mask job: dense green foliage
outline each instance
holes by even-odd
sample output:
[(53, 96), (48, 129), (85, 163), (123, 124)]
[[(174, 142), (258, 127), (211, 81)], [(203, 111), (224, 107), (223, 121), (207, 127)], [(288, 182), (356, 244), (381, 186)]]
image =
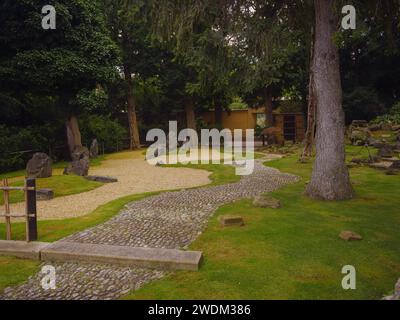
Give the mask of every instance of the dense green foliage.
[(388, 113), (382, 116), (377, 117), (373, 122), (378, 124), (382, 123), (386, 123), (396, 125), (400, 125), (400, 102), (398, 103), (397, 103), (392, 107)]
[[(298, 111), (304, 111), (308, 94), (308, 78), (313, 19), (312, 1), (249, 1), (239, 0), (217, 1), (212, 0), (200, 1), (58, 0), (53, 2), (57, 12), (57, 30), (43, 30), (41, 26), (41, 8), (47, 1), (21, 0), (16, 1), (6, 0), (1, 2), (0, 27), (4, 31), (0, 37), (0, 135), (0, 172), (8, 171), (24, 167), (32, 153), (23, 151), (35, 151), (50, 152), (54, 159), (68, 159), (69, 153), (66, 146), (65, 121), (72, 113), (78, 117), (84, 145), (89, 145), (94, 137), (109, 151), (116, 150), (116, 145), (126, 148), (128, 138), (127, 93), (131, 92), (134, 98), (139, 130), (142, 143), (149, 128), (167, 128), (168, 120), (178, 120), (180, 128), (186, 127), (184, 109), (187, 100), (192, 101), (198, 129), (209, 126), (200, 118), (202, 110), (215, 110), (217, 116), (224, 109), (241, 109), (266, 104), (266, 88), (270, 99), (283, 98), (300, 101)], [(398, 76), (400, 72), (400, 13), (398, 1), (370, 1), (367, 6), (363, 1), (349, 1), (357, 7), (357, 30), (337, 32), (335, 39), (340, 48), (344, 105), (347, 122), (357, 119), (371, 120), (388, 113), (390, 108), (400, 99)], [(395, 114), (389, 114), (378, 120), (398, 122)], [(127, 89), (125, 70), (132, 75), (132, 88)], [(343, 1), (336, 1), (339, 17)]]
[(6, 141), (2, 141), (1, 170), (11, 170), (24, 165), (29, 154), (9, 154), (13, 152), (30, 150), (46, 152), (52, 149), (56, 156), (65, 157), (65, 136), (64, 121), (72, 114), (77, 115), (91, 110), (98, 103), (95, 91), (97, 85), (107, 82), (116, 77), (115, 67), (118, 56), (118, 51), (107, 30), (97, 2), (82, 0), (74, 0), (56, 1), (52, 3), (57, 11), (56, 30), (43, 30), (41, 9), (48, 2), (28, 0), (6, 1), (1, 3), (0, 26), (3, 31), (0, 41), (1, 50), (0, 57), (0, 112), (2, 116), (0, 120), (2, 138), (6, 136)]

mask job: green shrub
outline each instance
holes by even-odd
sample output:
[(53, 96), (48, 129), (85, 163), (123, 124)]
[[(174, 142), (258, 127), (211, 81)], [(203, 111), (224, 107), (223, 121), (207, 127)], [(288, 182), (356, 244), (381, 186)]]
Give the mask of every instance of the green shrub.
[(390, 110), (388, 114), (378, 117), (372, 122), (377, 124), (381, 123), (387, 123), (396, 125), (400, 125), (400, 102), (397, 102)]
[(50, 127), (46, 126), (34, 127), (34, 126), (22, 128), (8, 127), (4, 125), (0, 125), (0, 133), (1, 137), (0, 142), (0, 173), (8, 172), (24, 168), (27, 162), (31, 157), (34, 152), (48, 152), (49, 144), (50, 144), (49, 140), (52, 136), (52, 131)]
[(104, 145), (106, 151), (114, 151), (117, 149), (117, 145), (121, 146), (122, 142), (127, 138), (127, 129), (122, 126), (115, 120), (108, 116), (89, 115), (81, 120), (81, 131), (84, 141), (87, 141), (88, 145), (95, 137), (99, 143)]

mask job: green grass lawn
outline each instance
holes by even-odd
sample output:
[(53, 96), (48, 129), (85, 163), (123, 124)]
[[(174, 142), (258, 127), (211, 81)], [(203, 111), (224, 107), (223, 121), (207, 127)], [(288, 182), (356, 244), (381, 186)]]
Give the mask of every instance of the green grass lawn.
[[(37, 188), (40, 189), (48, 188), (53, 189), (55, 197), (60, 197), (75, 194), (86, 192), (97, 188), (103, 185), (102, 183), (98, 182), (90, 181), (82, 177), (71, 175), (58, 175), (48, 178), (38, 179), (36, 180)], [(11, 191), (10, 194), (10, 202), (13, 203), (24, 201), (24, 192), (20, 191)], [(15, 186), (23, 186), (24, 184), (23, 180), (19, 180), (10, 184), (10, 185)], [(0, 199), (0, 205), (4, 203), (4, 199), (2, 196)]]
[[(248, 199), (220, 208), (210, 222), (208, 229), (189, 249), (204, 251), (205, 260), (199, 272), (177, 272), (162, 280), (152, 283), (126, 297), (126, 299), (380, 299), (382, 295), (390, 292), (400, 275), (400, 236), (398, 230), (400, 219), (399, 176), (387, 176), (382, 172), (367, 168), (353, 168), (351, 172), (358, 198), (346, 202), (330, 203), (309, 200), (303, 195), (304, 183), (309, 179), (311, 164), (299, 164), (295, 155), (266, 164), (284, 171), (297, 174), (303, 178), (302, 182), (284, 188), (272, 194), (282, 201), (283, 207), (277, 210), (254, 208)], [(125, 197), (103, 205), (87, 216), (59, 221), (39, 221), (39, 241), (51, 242), (106, 221), (119, 212), (126, 204), (156, 194), (155, 193)], [(39, 267), (36, 262), (0, 256), (0, 290), (26, 280)], [(188, 167), (210, 170), (213, 185), (237, 181), (233, 168), (219, 165), (190, 166)], [(348, 264), (355, 265), (358, 273), (357, 291), (345, 291), (341, 289), (342, 267)], [(217, 222), (218, 216), (226, 214), (241, 215), (246, 219), (246, 226), (241, 228), (222, 229)], [(340, 231), (348, 229), (362, 234), (365, 239), (360, 242), (347, 243), (337, 238)], [(24, 223), (13, 224), (13, 233), (16, 239), (24, 239)], [(352, 157), (362, 149), (351, 147), (348, 151)], [(0, 224), (0, 239), (5, 237), (4, 224)], [(365, 156), (363, 149), (361, 156)]]
[[(65, 162), (58, 162), (53, 165), (53, 177), (41, 179), (36, 179), (37, 188), (42, 189), (48, 188), (53, 189), (55, 197), (59, 197), (91, 191), (103, 185), (102, 183), (87, 180), (82, 177), (71, 175), (62, 175), (62, 169), (69, 165)], [(25, 169), (13, 172), (0, 174), (0, 180), (7, 178), (14, 180), (9, 184), (12, 186), (24, 186), (24, 177), (26, 173)], [(24, 201), (24, 192), (12, 191), (10, 194), (10, 202), (13, 203)], [(90, 165), (93, 167), (101, 165), (102, 161), (106, 159), (107, 156), (99, 156), (97, 159), (91, 159)], [(0, 194), (0, 205), (4, 205), (4, 199), (2, 194)]]
[(24, 281), (31, 275), (38, 271), (39, 269), (40, 262), (21, 259), (10, 257), (4, 256), (0, 256), (0, 294), (5, 288), (16, 285)]
[[(354, 200), (338, 202), (324, 202), (311, 200), (304, 196), (305, 181), (309, 179), (311, 171), (311, 164), (299, 164), (297, 155), (265, 164), (287, 172), (297, 174), (303, 178), (301, 182), (276, 191), (272, 195), (281, 200), (283, 206), (279, 210), (255, 208), (248, 199), (222, 207), (211, 220), (205, 233), (189, 249), (204, 251), (205, 261), (199, 272), (177, 272), (162, 280), (154, 282), (127, 296), (126, 299), (381, 299), (384, 294), (389, 294), (400, 275), (400, 198), (397, 193), (400, 188), (400, 176), (387, 176), (383, 172), (363, 167), (351, 169), (351, 173), (357, 196)], [(354, 265), (357, 271), (357, 291), (344, 291), (341, 286), (342, 277), (341, 270), (344, 265)], [(222, 229), (217, 222), (220, 215), (242, 215), (246, 222), (246, 227)], [(337, 237), (342, 230), (351, 230), (361, 234), (365, 240), (358, 242), (345, 242)], [(349, 153), (357, 153), (362, 149), (350, 147)]]
[[(39, 237), (38, 241), (49, 242), (54, 242), (72, 234), (86, 229), (102, 223), (110, 219), (122, 210), (125, 205), (132, 202), (141, 200), (159, 193), (146, 193), (144, 194), (132, 195), (118, 199), (101, 206), (90, 214), (81, 217), (61, 220), (38, 221), (38, 233)], [(37, 270), (38, 263), (32, 261), (0, 256), (0, 292), (5, 288), (19, 283), (24, 281)], [(213, 185), (233, 182), (237, 179), (234, 173), (234, 168), (220, 165), (204, 165), (200, 168), (212, 172), (210, 178)], [(25, 240), (25, 223), (13, 223), (12, 228), (13, 240)], [(0, 239), (5, 239), (5, 227), (4, 223), (0, 223)], [(125, 153), (120, 155), (125, 158)], [(113, 157), (120, 157), (116, 155)]]

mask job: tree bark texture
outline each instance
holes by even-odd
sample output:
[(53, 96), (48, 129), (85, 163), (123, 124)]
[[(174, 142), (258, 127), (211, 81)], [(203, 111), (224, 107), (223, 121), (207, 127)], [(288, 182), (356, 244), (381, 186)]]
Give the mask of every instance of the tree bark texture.
[(273, 127), (274, 126), (273, 111), (273, 97), (271, 88), (267, 87), (264, 91), (265, 107), (266, 124), (265, 124), (267, 128)]
[(315, 94), (317, 102), (317, 122), (316, 145), (316, 156), (311, 181), (307, 187), (306, 194), (312, 198), (331, 201), (348, 199), (353, 197), (353, 190), (350, 181), (348, 169), (345, 163), (345, 124), (344, 113), (342, 107), (342, 93), (340, 73), (339, 52), (333, 41), (333, 37), (336, 26), (336, 21), (333, 9), (334, 0), (314, 0), (316, 23), (314, 57), (314, 72)]
[(137, 121), (136, 108), (135, 101), (133, 93), (133, 86), (132, 75), (129, 67), (125, 65), (124, 67), (124, 71), (126, 86), (127, 109), (128, 117), (129, 128), (130, 142), (130, 150), (139, 149), (140, 147), (140, 143), (139, 130)]
[(303, 152), (301, 158), (303, 161), (313, 155), (313, 149), (315, 138), (316, 120), (316, 116), (317, 102), (315, 93), (314, 70), (314, 49), (315, 37), (314, 26), (311, 33), (312, 35), (311, 39), (310, 67), (309, 87), (308, 102), (307, 125), (307, 129), (304, 142), (304, 147)]
[(186, 116), (187, 128), (190, 129), (197, 131), (196, 120), (194, 109), (194, 107), (193, 100), (191, 96), (189, 96), (185, 98), (184, 103), (185, 112)]
[(217, 100), (215, 103), (215, 119), (216, 127), (218, 128), (222, 128), (223, 114), (223, 109), (221, 104), (220, 101)]

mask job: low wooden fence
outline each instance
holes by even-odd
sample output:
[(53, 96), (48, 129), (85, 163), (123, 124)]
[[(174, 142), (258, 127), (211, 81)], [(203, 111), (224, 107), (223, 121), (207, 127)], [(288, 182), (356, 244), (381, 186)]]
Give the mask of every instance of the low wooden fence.
[[(36, 241), (38, 237), (37, 230), (37, 215), (36, 192), (36, 179), (25, 179), (24, 187), (14, 187), (9, 185), (8, 179), (3, 179), (3, 186), (0, 186), (0, 191), (3, 191), (4, 197), (4, 205), (5, 209), (4, 214), (0, 214), (0, 217), (5, 217), (6, 236), (6, 240), (12, 240), (12, 229), (11, 218), (24, 218), (26, 222), (26, 229), (25, 233), (27, 242)], [(11, 213), (10, 206), (10, 191), (24, 191), (25, 197), (25, 213)]]

